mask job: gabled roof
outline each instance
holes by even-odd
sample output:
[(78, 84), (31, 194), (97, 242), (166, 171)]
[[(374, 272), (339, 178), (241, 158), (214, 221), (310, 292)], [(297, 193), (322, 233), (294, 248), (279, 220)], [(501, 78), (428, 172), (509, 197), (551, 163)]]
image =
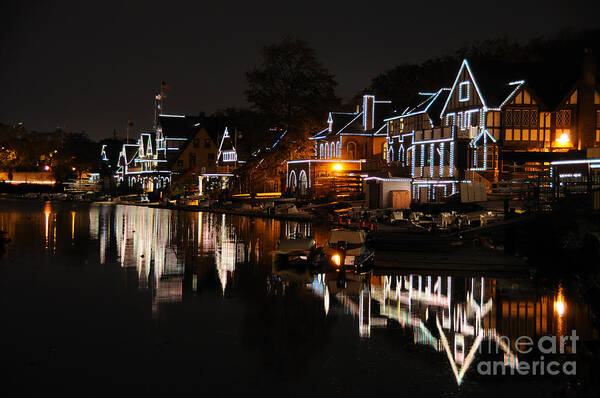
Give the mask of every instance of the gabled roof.
[(327, 125), (324, 129), (314, 134), (310, 139), (320, 139), (341, 134), (363, 134), (384, 135), (386, 134), (381, 132), (385, 129), (385, 119), (391, 112), (391, 105), (390, 101), (379, 101), (375, 100), (374, 96), (368, 96), (373, 98), (374, 115), (373, 120), (373, 128), (367, 131), (364, 128), (363, 121), (364, 109), (359, 112), (330, 112), (328, 116)]
[(153, 154), (153, 152), (152, 137), (150, 133), (143, 133), (142, 135), (141, 133), (142, 146), (144, 150), (144, 154), (147, 156)]
[(233, 138), (230, 135), (227, 127), (225, 127), (219, 146), (217, 158), (217, 162), (221, 161), (221, 160), (223, 153), (230, 152), (235, 152), (237, 157), (236, 147), (235, 149)]
[(125, 163), (121, 165), (121, 160), (119, 160), (119, 166), (122, 166), (131, 164), (135, 159), (138, 155), (139, 145), (135, 144), (123, 144), (123, 147), (121, 152), (120, 159), (123, 159)]
[(427, 113), (435, 125), (439, 124), (440, 116), (441, 111), (450, 93), (450, 88), (443, 88), (435, 92), (419, 93), (421, 97), (417, 103), (412, 106), (407, 107), (403, 112), (398, 115), (395, 115), (389, 118), (385, 119), (385, 121), (408, 117), (425, 113)]
[[(563, 60), (558, 57), (551, 62), (532, 62), (528, 63), (514, 62), (503, 62), (491, 60), (464, 60), (461, 69), (466, 65), (475, 81), (480, 94), (488, 108), (499, 108), (509, 100), (521, 87), (525, 87), (540, 103), (545, 109), (553, 110), (571, 93), (581, 76), (581, 60)], [(600, 70), (597, 69), (597, 74), (600, 74)]]

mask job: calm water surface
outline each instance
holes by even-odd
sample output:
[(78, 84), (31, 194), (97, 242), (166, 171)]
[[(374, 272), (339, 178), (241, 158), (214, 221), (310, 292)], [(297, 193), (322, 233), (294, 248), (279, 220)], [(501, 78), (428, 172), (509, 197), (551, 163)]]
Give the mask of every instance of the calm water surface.
[(594, 345), (598, 333), (592, 328), (589, 308), (572, 296), (558, 283), (541, 283), (526, 276), (442, 273), (376, 272), (368, 278), (349, 277), (340, 282), (337, 275), (273, 269), (271, 254), (279, 238), (298, 231), (313, 236), (322, 245), (328, 232), (312, 224), (128, 206), (2, 201), (0, 205), (0, 227), (13, 239), (1, 261), (3, 378), (25, 390), (110, 391), (141, 391), (178, 390), (226, 393), (256, 391), (263, 395), (328, 395), (335, 392), (350, 395), (388, 393), (425, 395), (516, 395), (555, 396), (559, 391), (589, 393), (598, 384), (588, 376), (596, 369), (583, 358), (567, 353), (545, 359), (577, 360), (577, 376), (480, 376), (476, 366), (482, 361), (501, 361), (509, 366), (539, 358), (539, 352), (523, 356), (516, 351), (516, 339), (520, 336), (568, 335), (574, 328), (583, 343)]

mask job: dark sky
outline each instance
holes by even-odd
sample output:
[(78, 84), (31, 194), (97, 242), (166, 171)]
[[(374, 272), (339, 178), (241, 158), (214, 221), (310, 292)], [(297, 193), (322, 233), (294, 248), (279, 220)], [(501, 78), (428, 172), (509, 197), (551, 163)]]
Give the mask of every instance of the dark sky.
[(449, 52), (470, 41), (505, 36), (523, 40), (554, 33), (563, 28), (594, 28), (599, 26), (598, 1), (511, 1), (494, 2), (488, 1), (392, 1), (330, 2), (288, 1), (268, 2), (199, 1), (181, 2), (170, 0), (156, 2), (148, 0), (141, 2), (80, 1), (34, 2), (23, 1), (3, 2), (0, 11), (0, 123), (24, 122), (27, 128), (35, 130), (51, 130), (58, 126), (70, 131), (85, 131), (94, 139), (110, 136), (115, 127), (121, 134), (129, 116), (134, 121), (136, 130), (151, 129), (153, 114), (153, 95), (163, 79), (171, 85), (166, 113), (196, 114), (200, 111), (210, 112), (229, 106), (244, 106), (245, 72), (260, 61), (260, 47), (290, 35), (306, 40), (315, 48), (320, 59), (337, 77), (339, 95), (346, 99), (368, 85), (374, 76), (400, 63), (420, 61)]

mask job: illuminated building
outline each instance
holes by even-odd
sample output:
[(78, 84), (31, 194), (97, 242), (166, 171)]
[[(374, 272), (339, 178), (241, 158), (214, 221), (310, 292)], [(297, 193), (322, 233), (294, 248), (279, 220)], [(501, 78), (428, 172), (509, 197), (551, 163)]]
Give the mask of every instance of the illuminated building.
[(298, 196), (304, 196), (310, 193), (318, 197), (333, 195), (337, 198), (346, 198), (358, 196), (363, 191), (363, 178), (379, 174), (387, 156), (387, 125), (382, 118), (389, 113), (390, 101), (379, 101), (372, 95), (364, 95), (362, 105), (357, 107), (356, 112), (330, 112), (324, 129), (312, 135), (310, 139), (314, 144), (314, 157), (309, 159), (287, 160), (286, 183), (288, 191)]
[(598, 67), (590, 53), (586, 53), (580, 63), (571, 62), (568, 68), (561, 63), (549, 68), (545, 65), (489, 62), (463, 60), (451, 88), (420, 94), (424, 97), (419, 103), (388, 119), (388, 162), (400, 175), (413, 177), (413, 201), (438, 201), (466, 190), (481, 192), (480, 200), (485, 199), (485, 194), (495, 182), (520, 178), (535, 178), (548, 175), (550, 162), (562, 159), (576, 159), (585, 157), (584, 150), (600, 146), (600, 89), (598, 85)]

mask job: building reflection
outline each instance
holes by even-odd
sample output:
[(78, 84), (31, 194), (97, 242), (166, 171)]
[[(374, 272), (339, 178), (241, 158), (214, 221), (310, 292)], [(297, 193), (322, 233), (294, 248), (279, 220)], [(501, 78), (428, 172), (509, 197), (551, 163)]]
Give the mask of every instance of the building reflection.
[[(457, 383), (461, 384), (477, 357), (488, 350), (495, 350), (508, 366), (515, 367), (520, 359), (516, 352), (515, 341), (521, 336), (567, 335), (574, 328), (582, 338), (590, 337), (594, 332), (583, 305), (569, 300), (561, 285), (551, 288), (538, 286), (531, 280), (515, 276), (500, 278), (452, 274), (392, 273), (370, 275), (323, 273), (314, 274), (307, 270), (272, 270), (271, 252), (280, 238), (300, 235), (313, 237), (322, 244), (328, 232), (308, 224), (198, 212), (182, 212), (134, 206), (99, 206), (90, 211), (90, 237), (96, 236), (100, 241), (100, 263), (115, 262), (124, 268), (128, 284), (151, 293), (153, 315), (159, 315), (161, 304), (181, 302), (191, 295), (197, 296), (208, 290), (226, 298), (232, 296), (249, 275), (264, 275), (265, 295), (282, 295), (299, 290), (289, 288), (292, 284), (321, 301), (325, 319), (332, 320), (331, 314), (344, 314), (354, 318), (358, 337), (365, 339), (371, 338), (382, 329), (399, 328), (408, 334), (412, 343), (429, 347), (439, 354), (440, 361), (450, 368)], [(47, 232), (45, 241), (52, 240), (52, 232)], [(52, 215), (44, 213), (51, 225)]]
[[(507, 366), (515, 367), (519, 362), (515, 344), (519, 336), (529, 336), (535, 339), (545, 335), (563, 336), (575, 329), (580, 337), (589, 338), (594, 335), (593, 327), (583, 308), (568, 308), (579, 304), (568, 304), (561, 286), (542, 292), (526, 279), (492, 279), (481, 277), (474, 277), (410, 274), (381, 275), (366, 277), (329, 273), (313, 275), (313, 280), (305, 284), (315, 295), (322, 298), (325, 314), (333, 309), (356, 318), (359, 337), (369, 338), (374, 330), (381, 328), (399, 327), (411, 332), (414, 344), (430, 346), (444, 356), (460, 386), (475, 357), (482, 352), (499, 352)], [(293, 280), (283, 274), (284, 284)]]
[[(260, 267), (264, 265), (279, 238), (295, 231), (310, 234), (312, 229), (308, 223), (282, 222), (275, 220), (255, 219), (200, 212), (181, 212), (137, 206), (91, 206), (89, 214), (89, 228), (90, 238), (99, 240), (99, 259), (101, 264), (107, 263), (107, 258), (112, 258), (125, 269), (126, 275), (135, 278), (137, 288), (151, 292), (153, 312), (156, 316), (161, 303), (180, 302), (186, 293), (196, 294), (200, 292), (203, 284), (208, 284), (214, 271), (222, 296), (235, 283), (236, 267), (242, 263), (250, 267)], [(127, 270), (135, 270), (134, 276)]]

